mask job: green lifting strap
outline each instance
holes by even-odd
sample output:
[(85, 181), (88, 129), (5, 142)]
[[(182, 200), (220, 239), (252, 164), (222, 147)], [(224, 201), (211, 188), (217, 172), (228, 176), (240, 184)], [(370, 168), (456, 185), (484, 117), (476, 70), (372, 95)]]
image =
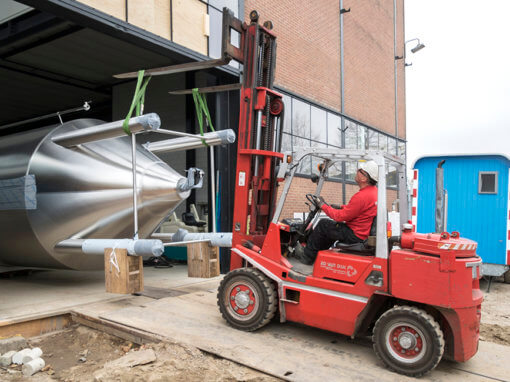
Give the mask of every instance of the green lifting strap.
[[(204, 133), (203, 124), (203, 115), (205, 113), (207, 126), (214, 132), (215, 131), (212, 122), (205, 98), (205, 95), (199, 93), (198, 88), (193, 88), (192, 91), (193, 98), (195, 105), (200, 131), (200, 133), (203, 137)], [(202, 142), (205, 146), (209, 146), (208, 145), (203, 138)]]
[(139, 116), (144, 103), (145, 97), (145, 93), (146, 89), (151, 77), (148, 77), (143, 83), (144, 70), (140, 70), (138, 73), (138, 78), (131, 106), (123, 124), (123, 129), (127, 135), (131, 135), (131, 132), (129, 128), (129, 121), (134, 110), (136, 107), (136, 116)]

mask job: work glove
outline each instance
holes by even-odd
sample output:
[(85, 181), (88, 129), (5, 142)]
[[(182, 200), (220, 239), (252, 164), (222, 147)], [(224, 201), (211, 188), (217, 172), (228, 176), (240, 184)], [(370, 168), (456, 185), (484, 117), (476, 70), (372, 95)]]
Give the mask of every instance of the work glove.
[(321, 208), (326, 203), (323, 197), (321, 196), (314, 196), (313, 199), (315, 203), (315, 205), (319, 208)]

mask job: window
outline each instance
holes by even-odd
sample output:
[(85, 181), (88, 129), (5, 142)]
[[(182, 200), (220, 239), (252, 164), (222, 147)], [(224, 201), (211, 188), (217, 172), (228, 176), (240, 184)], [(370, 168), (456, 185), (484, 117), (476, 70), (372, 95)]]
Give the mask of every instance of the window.
[(399, 141), (398, 144), (398, 157), (399, 155), (401, 159), (405, 161), (406, 159), (406, 146), (405, 142)]
[[(239, 7), (238, 0), (209, 0), (208, 12), (210, 20), (209, 43), (209, 57), (214, 58), (221, 58), (222, 30), (222, 20), (223, 16), (222, 11), (223, 7), (227, 7), (233, 12), (235, 17), (239, 17), (238, 12)], [(235, 46), (239, 46), (240, 38), (239, 33), (232, 30), (231, 39), (231, 43)], [(238, 69), (239, 63), (232, 59), (229, 65)]]
[(312, 106), (311, 109), (311, 139), (318, 142), (325, 143), (327, 142), (327, 115), (325, 110)]
[(393, 155), (397, 155), (397, 143), (395, 139), (393, 138), (388, 137), (388, 152)]
[[(318, 165), (323, 162), (322, 159), (318, 158), (319, 157), (312, 156), (311, 159), (311, 170), (312, 174), (319, 174)], [(326, 144), (317, 142), (311, 141), (311, 147), (322, 148), (326, 148), (327, 146)]]
[(284, 111), (283, 132), (290, 134), (292, 133), (292, 110), (291, 97), (287, 96), (288, 95), (283, 95)]
[(376, 150), (376, 152), (379, 148), (379, 133), (373, 130), (370, 130), (369, 128), (368, 135), (368, 149), (371, 150)]
[(298, 136), (305, 138), (310, 138), (310, 105), (295, 98), (292, 98), (292, 134)]
[(328, 146), (341, 147), (341, 120), (339, 116), (328, 112), (327, 116), (328, 136)]
[[(298, 152), (304, 149), (311, 147), (311, 143), (309, 139), (304, 139), (299, 137), (294, 136), (292, 137), (293, 151), (295, 156)], [(297, 170), (297, 173), (302, 174), (311, 175), (311, 159), (309, 155), (301, 161), (300, 165)]]
[(491, 172), (479, 171), (479, 194), (497, 194), (498, 180), (498, 172)]
[[(299, 147), (330, 147), (381, 151), (400, 156), (404, 161), (406, 156), (406, 142), (381, 132), (349, 117), (344, 117), (333, 111), (303, 99), (286, 93), (282, 89), (277, 89), (282, 93), (285, 110), (285, 115), (283, 123), (283, 132), (282, 151), (286, 149), (294, 151)], [(309, 160), (298, 169), (297, 174), (308, 174), (315, 173), (318, 160)], [(345, 179), (353, 182), (358, 167), (356, 163), (349, 164), (345, 163)], [(329, 178), (343, 179), (342, 164), (329, 169)], [(394, 187), (396, 183), (396, 174), (395, 169), (389, 169), (388, 176), (388, 185)], [(223, 1), (234, 2), (238, 0), (215, 0), (216, 2)], [(344, 121), (344, 133), (342, 133), (342, 117)], [(344, 137), (345, 145), (341, 144)]]
[(357, 149), (358, 147), (358, 136), (357, 125), (351, 121), (346, 120), (345, 123), (345, 147), (348, 149)]

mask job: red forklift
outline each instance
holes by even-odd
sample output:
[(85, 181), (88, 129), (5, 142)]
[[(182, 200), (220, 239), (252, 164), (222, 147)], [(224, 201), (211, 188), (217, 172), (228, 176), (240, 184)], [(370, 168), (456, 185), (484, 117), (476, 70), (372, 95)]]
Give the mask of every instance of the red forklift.
[[(259, 26), (257, 11), (250, 12), (251, 24), (243, 23), (224, 10), (224, 57), (243, 63), (243, 73), (238, 140), (235, 200), (230, 272), (223, 278), (218, 291), (218, 306), (225, 320), (236, 329), (253, 331), (267, 324), (278, 314), (281, 322), (292, 321), (353, 337), (372, 335), (374, 351), (391, 370), (410, 376), (421, 376), (434, 368), (444, 356), (457, 361), (466, 361), (476, 353), (478, 346), (482, 296), (479, 286), (481, 258), (476, 255), (476, 243), (460, 237), (459, 232), (422, 234), (414, 233), (407, 223), (405, 163), (397, 157), (381, 152), (309, 148), (295, 154), (280, 152), (284, 109), (281, 95), (273, 90), (273, 83), (276, 53), (276, 38), (269, 22)], [(289, 257), (298, 242), (305, 241), (318, 214), (317, 198), (332, 166), (342, 161), (374, 160), (379, 167), (378, 206), (375, 233), (361, 247), (339, 243), (329, 250), (320, 251), (313, 266), (306, 266)], [(311, 178), (316, 184), (315, 192), (305, 196), (311, 207), (305, 222), (279, 218), (299, 164), (313, 156), (322, 162), (319, 175)], [(387, 232), (386, 171), (388, 163), (397, 169), (399, 184), (399, 195), (402, 232), (399, 237), (389, 237)], [(230, 45), (231, 28), (240, 33), (240, 47)], [(283, 181), (283, 192), (277, 202), (277, 189)]]
[[(284, 111), (283, 96), (272, 89), (276, 58), (276, 38), (270, 21), (260, 25), (257, 11), (250, 12), (250, 24), (244, 23), (225, 8), (223, 12), (222, 58), (213, 60), (148, 70), (144, 74), (158, 75), (223, 66), (233, 59), (242, 65), (235, 196), (230, 271), (223, 279), (218, 289), (218, 306), (225, 320), (236, 329), (253, 331), (266, 325), (278, 314), (281, 322), (292, 321), (353, 337), (372, 335), (374, 351), (391, 370), (410, 376), (421, 376), (434, 368), (444, 356), (457, 361), (466, 361), (476, 353), (478, 346), (482, 296), (479, 286), (481, 258), (476, 255), (477, 243), (460, 237), (459, 232), (422, 234), (415, 233), (407, 222), (405, 166), (402, 160), (387, 153), (359, 150), (309, 148), (293, 154), (281, 152)], [(377, 163), (379, 172), (377, 217), (373, 233), (363, 245), (353, 246), (338, 243), (328, 250), (320, 251), (313, 266), (306, 266), (289, 257), (298, 243), (305, 241), (319, 215), (317, 200), (331, 167), (343, 161), (373, 160)], [(279, 218), (297, 169), (310, 156), (321, 161), (320, 174), (311, 180), (316, 183), (315, 193), (305, 195), (311, 208), (305, 222)], [(396, 168), (399, 184), (400, 213), (402, 232), (399, 237), (389, 236), (387, 231), (386, 172), (389, 163)], [(239, 84), (200, 89), (205, 92), (239, 89)], [(239, 44), (232, 44), (233, 30), (239, 34)], [(278, 199), (278, 188), (283, 182), (283, 192)], [(126, 73), (123, 78), (132, 78), (137, 73)]]

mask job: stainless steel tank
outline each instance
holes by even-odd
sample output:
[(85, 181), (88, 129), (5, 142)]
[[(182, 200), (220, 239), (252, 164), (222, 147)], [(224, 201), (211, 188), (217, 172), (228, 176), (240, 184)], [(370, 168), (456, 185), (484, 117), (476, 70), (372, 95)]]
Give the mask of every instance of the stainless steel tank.
[[(105, 122), (91, 119), (82, 119), (62, 124), (20, 133), (0, 138), (0, 262), (13, 265), (84, 270), (102, 269), (104, 260), (101, 256), (92, 256), (79, 253), (56, 250), (55, 246), (61, 241), (71, 238), (133, 238), (133, 205), (131, 143), (130, 137), (126, 136), (85, 143), (69, 148), (54, 143), (51, 138), (66, 132), (98, 125)], [(190, 191), (179, 191), (178, 182), (183, 183), (186, 179), (141, 145), (137, 145), (136, 158), (139, 238), (147, 238), (167, 216), (189, 195)]]

